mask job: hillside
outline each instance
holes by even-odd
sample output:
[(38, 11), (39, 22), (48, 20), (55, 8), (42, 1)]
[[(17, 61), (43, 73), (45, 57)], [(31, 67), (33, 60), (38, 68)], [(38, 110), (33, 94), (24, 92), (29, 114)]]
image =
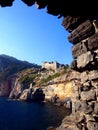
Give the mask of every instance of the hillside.
[(14, 57), (2, 54), (1, 56), (0, 54), (0, 96), (4, 96), (9, 94), (12, 84), (12, 79), (13, 81), (16, 77), (15, 73), (16, 75), (16, 73), (28, 68), (40, 68), (40, 66), (36, 64), (30, 63), (26, 61), (22, 61), (15, 58)]
[[(67, 79), (69, 70), (70, 70), (68, 65), (60, 64), (57, 63), (59, 62), (45, 62), (45, 64), (44, 66), (40, 66), (35, 64), (30, 63), (26, 61), (22, 61), (10, 56), (4, 55), (0, 55), (0, 96), (7, 96), (11, 99), (15, 99), (27, 101), (36, 101), (34, 100), (41, 101), (51, 101), (58, 104), (67, 102), (66, 101), (65, 99), (66, 97), (68, 101), (69, 100), (72, 94), (72, 83), (68, 80)], [(58, 100), (55, 99), (58, 98)]]
[(0, 81), (5, 80), (8, 78), (12, 75), (24, 69), (29, 68), (33, 68), (31, 67), (37, 68), (41, 67), (36, 64), (30, 63), (26, 61), (22, 61), (10, 56), (2, 54), (1, 56), (0, 54)]

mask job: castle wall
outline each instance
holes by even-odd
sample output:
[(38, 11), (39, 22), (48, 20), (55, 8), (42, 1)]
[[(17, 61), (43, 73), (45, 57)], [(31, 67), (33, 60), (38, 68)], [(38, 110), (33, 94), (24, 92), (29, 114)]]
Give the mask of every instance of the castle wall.
[(55, 70), (53, 71), (57, 71), (58, 66), (59, 67), (57, 62), (43, 62), (42, 64), (42, 68), (45, 68), (49, 70), (50, 69)]

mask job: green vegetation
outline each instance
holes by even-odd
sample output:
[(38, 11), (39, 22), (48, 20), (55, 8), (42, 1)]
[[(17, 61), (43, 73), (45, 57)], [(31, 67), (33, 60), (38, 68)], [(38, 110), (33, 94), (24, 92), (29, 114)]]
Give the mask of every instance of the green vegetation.
[(66, 73), (67, 73), (69, 66), (65, 66), (64, 68), (59, 71), (59, 72), (52, 75), (50, 75), (46, 78), (42, 78), (40, 82), (40, 84), (46, 83), (50, 81), (50, 80), (54, 80), (53, 79), (58, 77)]
[(60, 74), (58, 73), (53, 74), (55, 75), (50, 75), (46, 78), (41, 79), (40, 83), (42, 84), (47, 82), (51, 80), (60, 76)]
[(30, 68), (35, 68), (33, 69), (37, 68), (41, 68), (39, 67), (41, 66), (34, 64), (24, 61), (22, 61), (10, 56), (4, 55), (0, 55), (0, 82), (7, 80), (9, 78), (15, 74), (17, 74), (17, 72), (20, 72), (25, 69)]
[(20, 83), (22, 84), (26, 84), (35, 83), (33, 82), (37, 75), (38, 74), (29, 74), (31, 75), (27, 75), (21, 76), (21, 78), (19, 80)]

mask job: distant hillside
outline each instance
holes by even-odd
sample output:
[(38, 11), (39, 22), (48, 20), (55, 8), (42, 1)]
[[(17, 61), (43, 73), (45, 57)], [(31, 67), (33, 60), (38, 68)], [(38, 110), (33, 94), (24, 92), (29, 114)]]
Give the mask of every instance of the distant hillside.
[(35, 68), (39, 68), (40, 66), (36, 64), (27, 62), (28, 61), (22, 61), (15, 58), (14, 57), (2, 54), (1, 56), (0, 54), (0, 82), (4, 81), (12, 75), (24, 69), (29, 68), (33, 68), (31, 67)]

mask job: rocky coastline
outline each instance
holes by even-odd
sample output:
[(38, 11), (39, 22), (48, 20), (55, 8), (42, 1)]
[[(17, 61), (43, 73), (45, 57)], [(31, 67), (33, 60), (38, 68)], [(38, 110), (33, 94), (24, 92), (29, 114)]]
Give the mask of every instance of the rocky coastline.
[[(61, 69), (61, 73), (62, 73), (59, 77), (59, 74), (56, 78), (52, 78), (52, 79), (48, 81), (47, 79), (51, 76), (53, 76), (58, 73), (56, 73), (51, 70), (46, 70), (45, 68), (44, 72), (42, 68), (39, 73), (39, 68), (36, 72), (36, 74), (35, 75), (35, 70), (31, 71), (31, 69), (29, 69), (24, 71), (20, 73), (19, 73), (17, 77), (12, 84), (11, 89), (12, 87), (12, 89), (9, 94), (9, 99), (15, 99), (23, 101), (35, 101), (50, 102), (56, 105), (61, 106), (66, 106), (66, 108), (70, 108), (72, 103), (71, 101), (71, 97), (73, 92), (72, 87), (71, 77), (70, 76), (68, 77), (68, 73), (64, 74), (64, 69)], [(27, 81), (27, 76), (30, 75), (31, 75), (32, 72), (32, 76), (36, 75), (32, 82)], [(47, 82), (43, 80), (45, 80), (46, 77)], [(25, 79), (22, 78), (26, 77)], [(30, 78), (30, 77), (28, 78), (29, 80)], [(27, 72), (28, 70), (28, 74)], [(70, 80), (69, 78), (70, 77)]]

